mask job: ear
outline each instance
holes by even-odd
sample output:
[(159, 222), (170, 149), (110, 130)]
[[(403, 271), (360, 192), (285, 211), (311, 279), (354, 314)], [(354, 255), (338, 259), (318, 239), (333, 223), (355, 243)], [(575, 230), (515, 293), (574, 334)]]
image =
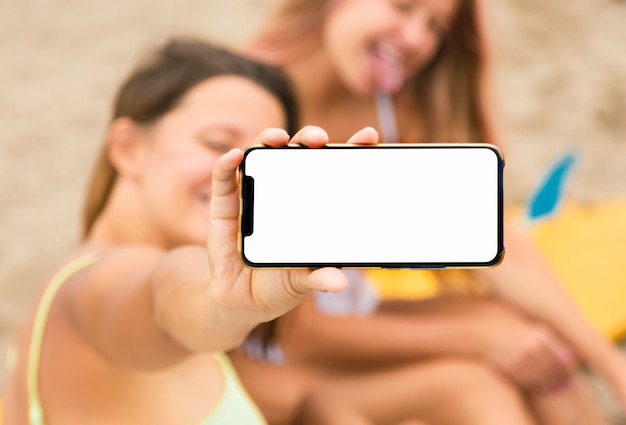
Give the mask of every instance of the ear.
[(121, 117), (114, 120), (110, 125), (107, 134), (107, 146), (109, 159), (116, 170), (120, 175), (127, 176), (132, 178), (136, 176), (139, 170), (145, 147), (143, 140), (143, 133), (141, 129), (133, 120), (125, 117)]

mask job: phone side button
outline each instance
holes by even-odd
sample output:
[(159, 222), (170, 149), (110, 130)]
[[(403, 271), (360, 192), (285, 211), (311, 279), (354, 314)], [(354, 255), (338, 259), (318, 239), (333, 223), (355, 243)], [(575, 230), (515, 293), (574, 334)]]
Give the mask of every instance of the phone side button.
[(253, 234), (254, 200), (254, 180), (252, 177), (244, 175), (242, 185), (242, 195), (241, 228), (241, 232), (243, 237), (249, 236)]

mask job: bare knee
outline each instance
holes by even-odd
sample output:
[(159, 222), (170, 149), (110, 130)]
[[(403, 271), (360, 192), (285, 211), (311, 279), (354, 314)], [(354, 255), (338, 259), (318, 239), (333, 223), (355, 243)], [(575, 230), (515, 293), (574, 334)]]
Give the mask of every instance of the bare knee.
[(533, 423), (522, 392), (510, 381), (494, 369), (482, 362), (458, 359), (445, 359), (437, 362), (437, 366), (444, 370), (449, 379), (442, 387), (439, 399), (441, 403), (440, 408), (445, 423), (480, 424), (495, 424), (499, 423), (516, 424), (529, 424)]
[(361, 412), (358, 411), (355, 407), (351, 406), (330, 394), (321, 392), (308, 394), (303, 400), (298, 417), (294, 423), (301, 425), (373, 425), (371, 421)]

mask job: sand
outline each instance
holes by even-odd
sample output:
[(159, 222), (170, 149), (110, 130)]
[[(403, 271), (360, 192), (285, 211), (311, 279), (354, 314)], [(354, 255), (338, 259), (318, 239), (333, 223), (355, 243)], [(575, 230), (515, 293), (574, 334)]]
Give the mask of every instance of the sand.
[[(102, 137), (114, 89), (141, 52), (171, 34), (202, 35), (235, 47), (253, 34), (273, 0), (158, 0), (97, 1), (93, 0), (4, 0), (0, 6), (0, 359), (11, 331), (32, 304), (37, 289), (52, 267), (78, 238), (80, 205), (86, 176)], [(573, 0), (566, 2), (527, 0), (487, 0), (490, 28), (493, 35), (494, 92), (500, 134), (506, 146), (507, 166), (514, 178), (508, 180), (508, 198), (523, 203), (552, 161), (573, 148), (581, 158), (566, 192), (569, 198), (591, 202), (626, 195), (626, 31), (626, 2), (615, 0)]]

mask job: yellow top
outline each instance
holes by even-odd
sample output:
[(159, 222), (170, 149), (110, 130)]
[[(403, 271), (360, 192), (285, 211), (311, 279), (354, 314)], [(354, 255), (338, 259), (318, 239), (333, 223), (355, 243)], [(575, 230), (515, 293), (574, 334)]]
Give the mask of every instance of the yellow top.
[[(66, 280), (75, 273), (96, 261), (96, 256), (92, 253), (80, 257), (74, 260), (61, 269), (53, 278), (43, 294), (35, 315), (28, 356), (27, 375), (28, 416), (30, 425), (45, 425), (46, 421), (39, 394), (38, 380), (42, 343), (47, 320), (52, 303), (58, 291)], [(267, 423), (241, 384), (229, 359), (223, 352), (213, 354), (219, 364), (224, 381), (224, 387), (220, 400), (212, 410), (198, 425), (238, 424), (257, 425), (266, 425)]]

